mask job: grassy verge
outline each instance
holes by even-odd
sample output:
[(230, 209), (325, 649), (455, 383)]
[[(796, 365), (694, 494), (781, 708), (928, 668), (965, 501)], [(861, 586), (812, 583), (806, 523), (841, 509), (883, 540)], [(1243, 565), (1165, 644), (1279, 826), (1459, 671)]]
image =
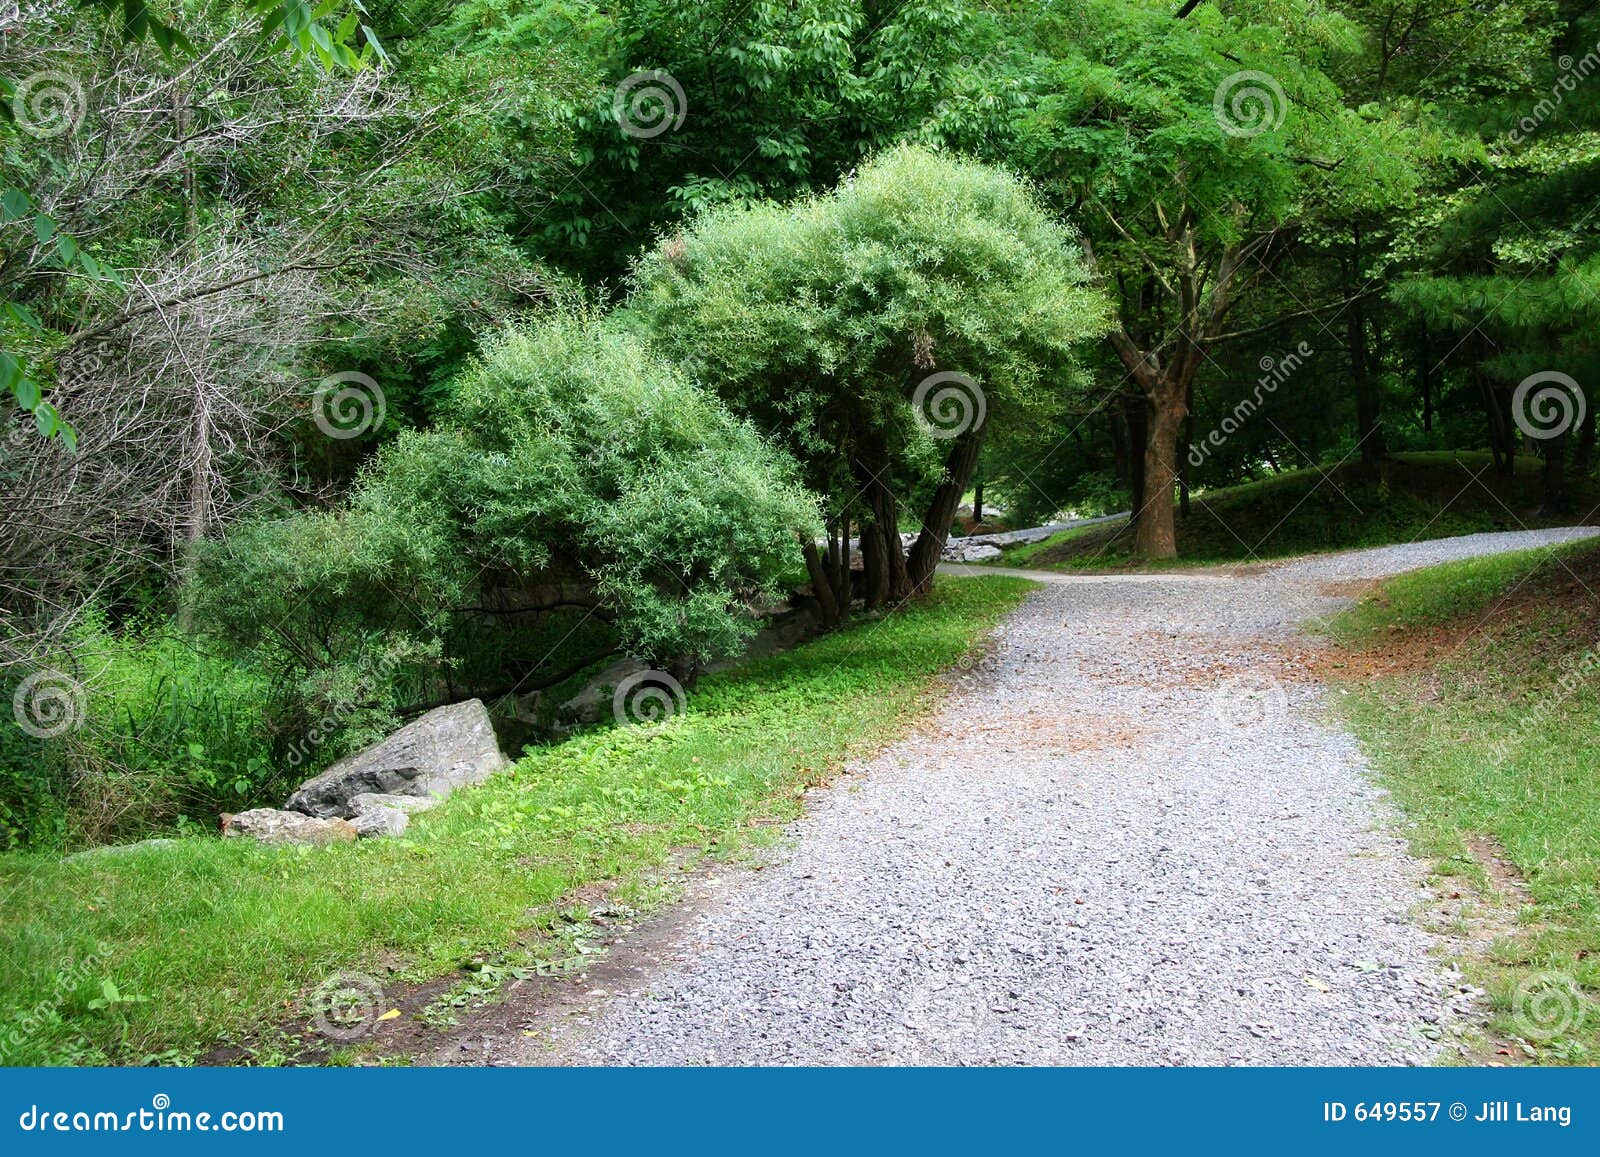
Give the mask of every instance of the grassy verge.
[(1484, 1059), (1572, 1063), (1600, 1062), (1600, 665), (1593, 650), (1600, 624), (1600, 547), (1584, 543), (1555, 552), (1533, 551), (1446, 565), (1397, 577), (1333, 620), (1329, 625), (1343, 652), (1334, 674), (1345, 671), (1343, 709), (1413, 827), (1416, 850), (1437, 862), (1440, 875), (1462, 877), (1469, 901), (1450, 923), (1461, 943), (1463, 967), (1491, 995), (1491, 1036)]
[[(595, 732), (528, 754), (513, 771), (418, 818), (405, 837), (322, 849), (269, 849), (242, 841), (203, 839), (72, 862), (22, 854), (0, 857), (0, 1054), (10, 1064), (191, 1061), (214, 1048), (244, 1041), (260, 1060), (265, 1026), (305, 1024), (307, 994), (337, 969), (417, 981), (448, 975), (476, 957), (503, 952), (521, 932), (533, 953), (561, 954), (563, 939), (539, 929), (554, 907), (586, 884), (607, 881), (623, 896), (642, 896), (655, 869), (684, 847), (725, 855), (798, 812), (798, 797), (842, 760), (879, 747), (937, 702), (937, 672), (958, 660), (1032, 586), (1025, 580), (943, 580), (932, 598), (903, 612), (705, 681), (686, 709), (661, 726)], [(276, 1036), (271, 1056), (292, 1059), (300, 1038), (291, 1026)]]
[[(1540, 514), (1542, 464), (1531, 458), (1519, 459), (1514, 477), (1501, 478), (1488, 469), (1488, 455), (1477, 451), (1397, 454), (1374, 473), (1352, 463), (1327, 472), (1311, 469), (1284, 473), (1259, 481), (1209, 492), (1193, 500), (1189, 516), (1178, 519), (1178, 559), (1161, 567), (1247, 563), (1312, 553), (1370, 547), (1479, 532), (1571, 524), (1592, 515), (1600, 501), (1600, 486), (1588, 478), (1571, 480), (1573, 515), (1549, 517)], [(1067, 531), (1046, 541), (1008, 550), (1002, 564), (1060, 569), (1111, 569), (1146, 565), (1132, 558), (1132, 533), (1125, 521)]]

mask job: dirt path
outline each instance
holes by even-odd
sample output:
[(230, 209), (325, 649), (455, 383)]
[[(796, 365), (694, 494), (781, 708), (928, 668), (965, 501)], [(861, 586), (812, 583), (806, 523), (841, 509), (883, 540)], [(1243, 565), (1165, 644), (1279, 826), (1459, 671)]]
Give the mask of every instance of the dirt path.
[(993, 666), (957, 686), (941, 713), (917, 733), (815, 797), (786, 854), (761, 871), (720, 868), (664, 919), (622, 942), (586, 982), (506, 1011), (495, 1031), (452, 1043), (435, 1061), (516, 1064), (1183, 1064), (1425, 1063), (1448, 1045), (1463, 995), (1430, 955), (1431, 940), (1409, 917), (1422, 895), (1423, 869), (1406, 855), (1354, 740), (1329, 722), (1321, 689), (1294, 665), (1298, 623), (1335, 608), (1328, 583), (1561, 539), (1561, 531), (1482, 536), (1315, 559), (1232, 580), (1181, 574), (1048, 582), (999, 632)]

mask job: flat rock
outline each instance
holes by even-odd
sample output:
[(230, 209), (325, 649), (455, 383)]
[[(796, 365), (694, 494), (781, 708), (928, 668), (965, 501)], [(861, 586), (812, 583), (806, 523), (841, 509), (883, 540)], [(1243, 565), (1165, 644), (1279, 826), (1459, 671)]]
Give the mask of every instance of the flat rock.
[(84, 860), (139, 852), (150, 849), (176, 845), (178, 841), (172, 838), (160, 837), (143, 840), (129, 844), (97, 846), (76, 852), (64, 857), (65, 862), (79, 862)]
[(358, 817), (372, 810), (379, 809), (387, 809), (398, 810), (411, 816), (437, 806), (440, 801), (432, 796), (414, 796), (374, 793), (363, 793), (352, 797), (350, 804), (352, 817)]
[(343, 759), (304, 784), (287, 800), (286, 808), (316, 817), (351, 816), (353, 797), (363, 794), (383, 794), (443, 798), (457, 788), (478, 783), (509, 764), (500, 750), (486, 709), (480, 700), (474, 699), (432, 710), (380, 742)]
[(397, 836), (404, 833), (409, 826), (410, 816), (406, 811), (393, 807), (372, 806), (358, 814), (350, 821), (354, 826), (360, 838), (370, 838), (388, 836)]
[(358, 836), (357, 828), (345, 819), (312, 817), (301, 812), (258, 807), (245, 812), (223, 816), (223, 837), (228, 838), (250, 837), (267, 844), (325, 844), (354, 841)]

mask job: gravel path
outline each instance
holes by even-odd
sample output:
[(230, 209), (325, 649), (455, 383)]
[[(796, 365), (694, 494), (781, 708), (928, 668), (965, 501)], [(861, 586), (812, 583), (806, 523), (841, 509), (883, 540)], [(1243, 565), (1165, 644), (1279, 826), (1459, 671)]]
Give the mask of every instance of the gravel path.
[(525, 1041), (500, 1063), (751, 1064), (1426, 1064), (1468, 998), (1430, 956), (1430, 938), (1407, 915), (1422, 898), (1423, 869), (1403, 851), (1353, 738), (1329, 725), (1320, 689), (1286, 661), (1298, 622), (1336, 607), (1324, 584), (1599, 532), (1586, 529), (1474, 536), (1301, 561), (1227, 582), (1166, 581), (1054, 583), (1040, 590), (999, 630), (992, 659), (957, 687), (941, 713), (912, 736), (816, 795), (787, 855), (762, 872), (734, 871), (701, 885), (683, 929), (653, 967), (560, 1021), (552, 1043)]

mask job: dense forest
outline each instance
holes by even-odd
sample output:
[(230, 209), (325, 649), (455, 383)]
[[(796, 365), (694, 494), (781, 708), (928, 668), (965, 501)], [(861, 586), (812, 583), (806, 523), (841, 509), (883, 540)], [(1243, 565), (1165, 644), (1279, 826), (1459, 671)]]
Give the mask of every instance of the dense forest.
[(960, 508), (997, 503), (1015, 527), (1130, 509), (1132, 552), (1147, 561), (1173, 558), (1194, 495), (1311, 466), (1383, 473), (1402, 452), (1480, 450), (1492, 476), (1537, 458), (1541, 508), (1580, 522), (1573, 495), (1595, 466), (1594, 333), (1600, 302), (1600, 12), (1575, 0), (1036, 0), (444, 1), (0, 0), (0, 488), (0, 681), (18, 722), (0, 732), (0, 846), (79, 846), (216, 823), (215, 814), (266, 800), (428, 708), (476, 696), (536, 738), (544, 705), (618, 653), (636, 654), (690, 688), (704, 665), (739, 651), (771, 608), (808, 599), (825, 629), (923, 596)]

